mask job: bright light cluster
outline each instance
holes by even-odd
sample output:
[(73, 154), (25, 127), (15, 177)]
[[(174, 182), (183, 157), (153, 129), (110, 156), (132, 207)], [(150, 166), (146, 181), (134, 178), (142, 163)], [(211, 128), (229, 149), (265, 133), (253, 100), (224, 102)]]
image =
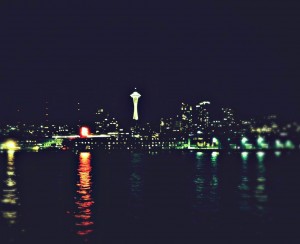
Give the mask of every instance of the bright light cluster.
[(6, 142), (2, 143), (1, 148), (3, 150), (16, 150), (20, 149), (20, 148), (15, 141), (11, 140), (7, 140)]

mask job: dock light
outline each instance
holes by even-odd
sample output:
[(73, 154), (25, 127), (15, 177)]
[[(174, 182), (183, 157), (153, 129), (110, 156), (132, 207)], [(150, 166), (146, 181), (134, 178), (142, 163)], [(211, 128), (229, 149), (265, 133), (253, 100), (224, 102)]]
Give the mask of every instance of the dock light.
[(294, 149), (295, 147), (291, 140), (287, 140), (285, 144), (285, 148), (290, 149)]
[(214, 137), (212, 140), (213, 143), (218, 144), (218, 139)]
[(260, 137), (258, 137), (257, 142), (259, 145), (263, 144), (264, 140), (264, 138)]
[(18, 147), (16, 142), (12, 140), (7, 140), (6, 142), (2, 143), (2, 149), (7, 150), (16, 150), (20, 148)]
[(245, 137), (244, 136), (241, 140), (242, 144), (247, 144), (245, 143), (249, 140)]
[(39, 146), (37, 145), (35, 146), (34, 147), (33, 145), (32, 150), (37, 152), (39, 150)]
[(275, 143), (275, 148), (279, 149), (277, 148), (283, 148), (284, 146), (281, 142), (280, 140), (276, 140)]

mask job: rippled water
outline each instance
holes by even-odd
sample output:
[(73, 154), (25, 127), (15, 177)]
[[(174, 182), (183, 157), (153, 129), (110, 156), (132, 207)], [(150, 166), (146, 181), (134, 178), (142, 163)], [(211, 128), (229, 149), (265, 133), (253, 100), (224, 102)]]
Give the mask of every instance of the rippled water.
[(258, 243), (269, 241), (287, 243), (296, 243), (299, 239), (300, 185), (298, 180), (300, 173), (300, 152), (153, 152), (145, 153), (111, 152), (41, 152), (35, 153), (11, 151), (0, 155), (0, 188), (1, 192), (0, 243), (154, 243)]

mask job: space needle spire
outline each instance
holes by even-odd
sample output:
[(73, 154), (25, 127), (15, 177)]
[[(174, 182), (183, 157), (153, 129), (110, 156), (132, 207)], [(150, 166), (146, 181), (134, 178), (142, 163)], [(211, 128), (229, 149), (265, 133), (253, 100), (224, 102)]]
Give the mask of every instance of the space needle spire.
[(135, 90), (130, 96), (131, 98), (132, 96), (134, 109), (133, 112), (133, 118), (134, 120), (138, 120), (138, 101), (141, 96), (136, 90), (136, 87)]

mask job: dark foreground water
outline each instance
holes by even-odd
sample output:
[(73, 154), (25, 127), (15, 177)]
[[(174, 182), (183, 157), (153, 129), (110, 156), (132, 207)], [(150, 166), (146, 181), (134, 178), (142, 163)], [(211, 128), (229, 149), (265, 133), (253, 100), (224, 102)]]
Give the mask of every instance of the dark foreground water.
[(261, 153), (219, 152), (161, 152), (157, 153), (101, 152), (80, 152), (76, 154), (69, 152), (11, 152), (0, 154), (0, 190), (1, 196), (0, 243), (105, 243), (300, 243), (300, 227), (299, 223), (300, 201), (300, 152), (283, 152), (279, 155), (272, 152)]

